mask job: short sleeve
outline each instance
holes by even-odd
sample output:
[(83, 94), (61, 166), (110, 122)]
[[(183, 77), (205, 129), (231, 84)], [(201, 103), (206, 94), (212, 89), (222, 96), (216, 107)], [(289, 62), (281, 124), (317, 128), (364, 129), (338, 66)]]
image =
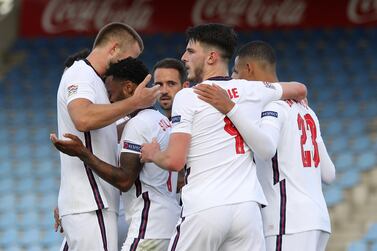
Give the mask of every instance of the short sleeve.
[(195, 102), (198, 102), (195, 98), (195, 94), (193, 92), (191, 88), (184, 88), (176, 94), (173, 102), (171, 122), (172, 122), (172, 133), (179, 133), (177, 132), (192, 134), (192, 126), (193, 118), (195, 111)]
[(146, 143), (145, 130), (145, 123), (144, 123), (139, 119), (131, 119), (126, 125), (124, 129), (120, 143), (121, 145), (121, 152), (127, 152), (131, 153), (140, 154), (141, 146), (142, 144)]
[(277, 102), (272, 102), (266, 105), (264, 109), (261, 114), (261, 125), (266, 124), (270, 125), (277, 129), (279, 132), (283, 126), (283, 124), (287, 117), (286, 110), (284, 109), (284, 105), (283, 101), (279, 101)]
[(94, 104), (96, 100), (96, 81), (100, 81), (97, 76), (93, 74), (92, 69), (85, 65), (81, 62), (76, 62), (72, 67), (68, 68), (64, 74), (65, 76), (65, 81), (64, 94), (67, 100), (67, 104), (73, 100), (80, 98), (88, 99)]
[(86, 82), (82, 82), (70, 81), (71, 84), (67, 84), (65, 90), (65, 94), (67, 98), (67, 103), (69, 103), (74, 100), (80, 98), (88, 99), (89, 100), (93, 103), (95, 103), (96, 92), (94, 87), (92, 83)]
[(257, 84), (256, 82), (257, 91), (256, 89), (257, 94), (262, 102), (264, 106), (269, 103), (273, 101), (276, 101), (281, 99), (283, 91), (281, 86), (279, 83), (259, 82)]

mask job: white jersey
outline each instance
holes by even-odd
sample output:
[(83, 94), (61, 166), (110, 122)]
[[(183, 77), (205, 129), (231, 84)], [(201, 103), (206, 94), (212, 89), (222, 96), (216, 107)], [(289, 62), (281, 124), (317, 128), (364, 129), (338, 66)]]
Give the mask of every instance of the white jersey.
[[(241, 136), (228, 118), (206, 102), (200, 100), (191, 88), (185, 88), (177, 93), (173, 104), (172, 115), (173, 128), (171, 133), (186, 133), (191, 134), (191, 142), (187, 159), (186, 184), (182, 189), (183, 217), (209, 208), (224, 205), (252, 201), (262, 204), (267, 203), (256, 175), (256, 167), (252, 160), (251, 150), (243, 141)], [(250, 110), (250, 116), (259, 117), (263, 107), (270, 101), (281, 99), (282, 91), (280, 84), (271, 84), (241, 80), (234, 80), (230, 78), (217, 77), (206, 80), (204, 84), (216, 83), (227, 91), (231, 99), (240, 106), (248, 106)]]
[[(103, 81), (97, 74), (87, 61), (82, 60), (76, 62), (64, 72), (59, 87), (57, 97), (58, 123), (59, 138), (63, 138), (63, 133), (70, 133), (78, 136), (92, 152), (95, 155), (102, 160), (114, 166), (117, 164), (117, 137), (115, 123), (102, 128), (83, 133), (77, 130), (74, 125), (68, 112), (67, 106), (73, 100), (80, 98), (86, 99), (95, 104), (109, 104), (109, 100), (107, 94)], [(100, 209), (107, 208), (112, 211), (118, 212), (119, 204), (119, 190), (114, 187), (99, 177), (78, 158), (69, 156), (60, 152), (61, 166), (61, 181), (58, 202), (59, 211), (61, 216), (78, 213), (88, 212)]]
[[(128, 192), (122, 194), (125, 203), (126, 217), (129, 227), (127, 239), (170, 239), (174, 231), (175, 226), (179, 218), (180, 208), (176, 199), (176, 196), (169, 187), (169, 172), (162, 169), (153, 163), (146, 163), (142, 169), (137, 180)], [(158, 111), (151, 109), (146, 109), (141, 111), (134, 117), (129, 120), (125, 126), (122, 136), (121, 142), (122, 146), (121, 152), (126, 152), (140, 154), (140, 148), (143, 143), (150, 143), (155, 137), (163, 150), (166, 148), (168, 143), (171, 125), (168, 119)]]
[(318, 118), (310, 108), (292, 101), (276, 101), (267, 105), (262, 113), (262, 123), (276, 128), (280, 135), (277, 147), (277, 152), (272, 161), (265, 161), (260, 159), (256, 155), (257, 172), (269, 205), (262, 209), (265, 236), (273, 235), (289, 234), (312, 230), (322, 230), (330, 233), (330, 222), (327, 207), (322, 193), (321, 176), (321, 162), (317, 145), (323, 143), (322, 140)]

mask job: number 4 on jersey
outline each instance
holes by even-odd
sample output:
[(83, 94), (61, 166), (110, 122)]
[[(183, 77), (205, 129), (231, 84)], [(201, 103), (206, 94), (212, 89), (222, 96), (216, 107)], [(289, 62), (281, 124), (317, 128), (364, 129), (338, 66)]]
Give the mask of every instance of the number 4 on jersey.
[(224, 129), (226, 132), (232, 136), (235, 136), (236, 154), (244, 154), (245, 152), (244, 145), (244, 141), (242, 137), (237, 129), (228, 117), (225, 117), (224, 120), (225, 124)]
[[(301, 132), (301, 138), (300, 142), (301, 146), (301, 152), (303, 164), (304, 167), (312, 167), (312, 161), (313, 159), (314, 165), (317, 168), (320, 162), (319, 152), (318, 149), (318, 145), (316, 141), (317, 135), (316, 127), (315, 122), (310, 114), (306, 114), (303, 119), (299, 113), (297, 119), (298, 124), (298, 128)], [(313, 158), (312, 158), (311, 153), (311, 151), (305, 151), (304, 148), (305, 143), (306, 145), (307, 137), (307, 130), (311, 132), (311, 140), (314, 150)]]

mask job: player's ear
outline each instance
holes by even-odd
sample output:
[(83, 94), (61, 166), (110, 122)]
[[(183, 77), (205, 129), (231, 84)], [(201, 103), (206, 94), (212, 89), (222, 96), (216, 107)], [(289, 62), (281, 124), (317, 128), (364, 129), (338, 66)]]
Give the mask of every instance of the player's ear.
[(135, 90), (137, 87), (138, 86), (134, 83), (130, 81), (127, 81), (123, 88), (124, 92), (124, 95), (125, 93), (128, 97), (133, 95)]
[(111, 42), (109, 48), (109, 54), (113, 57), (117, 54), (120, 49), (120, 46), (118, 42)]
[(246, 67), (247, 72), (249, 75), (253, 74), (254, 70), (254, 66), (250, 63), (246, 63), (245, 67)]
[(218, 60), (219, 54), (219, 53), (215, 51), (211, 51), (209, 54), (208, 59), (208, 64), (212, 65), (213, 64)]
[(186, 82), (182, 83), (182, 88), (186, 88), (190, 87), (190, 85), (189, 81), (184, 81)]

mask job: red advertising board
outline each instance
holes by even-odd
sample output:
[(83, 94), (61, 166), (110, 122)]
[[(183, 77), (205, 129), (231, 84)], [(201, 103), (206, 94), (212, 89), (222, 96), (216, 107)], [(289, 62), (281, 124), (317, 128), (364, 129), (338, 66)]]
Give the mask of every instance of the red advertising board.
[(333, 27), (366, 26), (377, 26), (377, 0), (339, 0), (335, 1), (313, 0), (191, 0), (181, 1), (159, 0), (23, 0), (21, 7), (20, 35), (24, 36), (89, 35), (95, 34), (101, 27), (110, 22), (115, 21), (125, 22), (141, 32), (145, 33), (168, 32), (182, 32), (189, 26), (211, 22), (225, 23), (233, 26), (238, 30), (290, 28)]

